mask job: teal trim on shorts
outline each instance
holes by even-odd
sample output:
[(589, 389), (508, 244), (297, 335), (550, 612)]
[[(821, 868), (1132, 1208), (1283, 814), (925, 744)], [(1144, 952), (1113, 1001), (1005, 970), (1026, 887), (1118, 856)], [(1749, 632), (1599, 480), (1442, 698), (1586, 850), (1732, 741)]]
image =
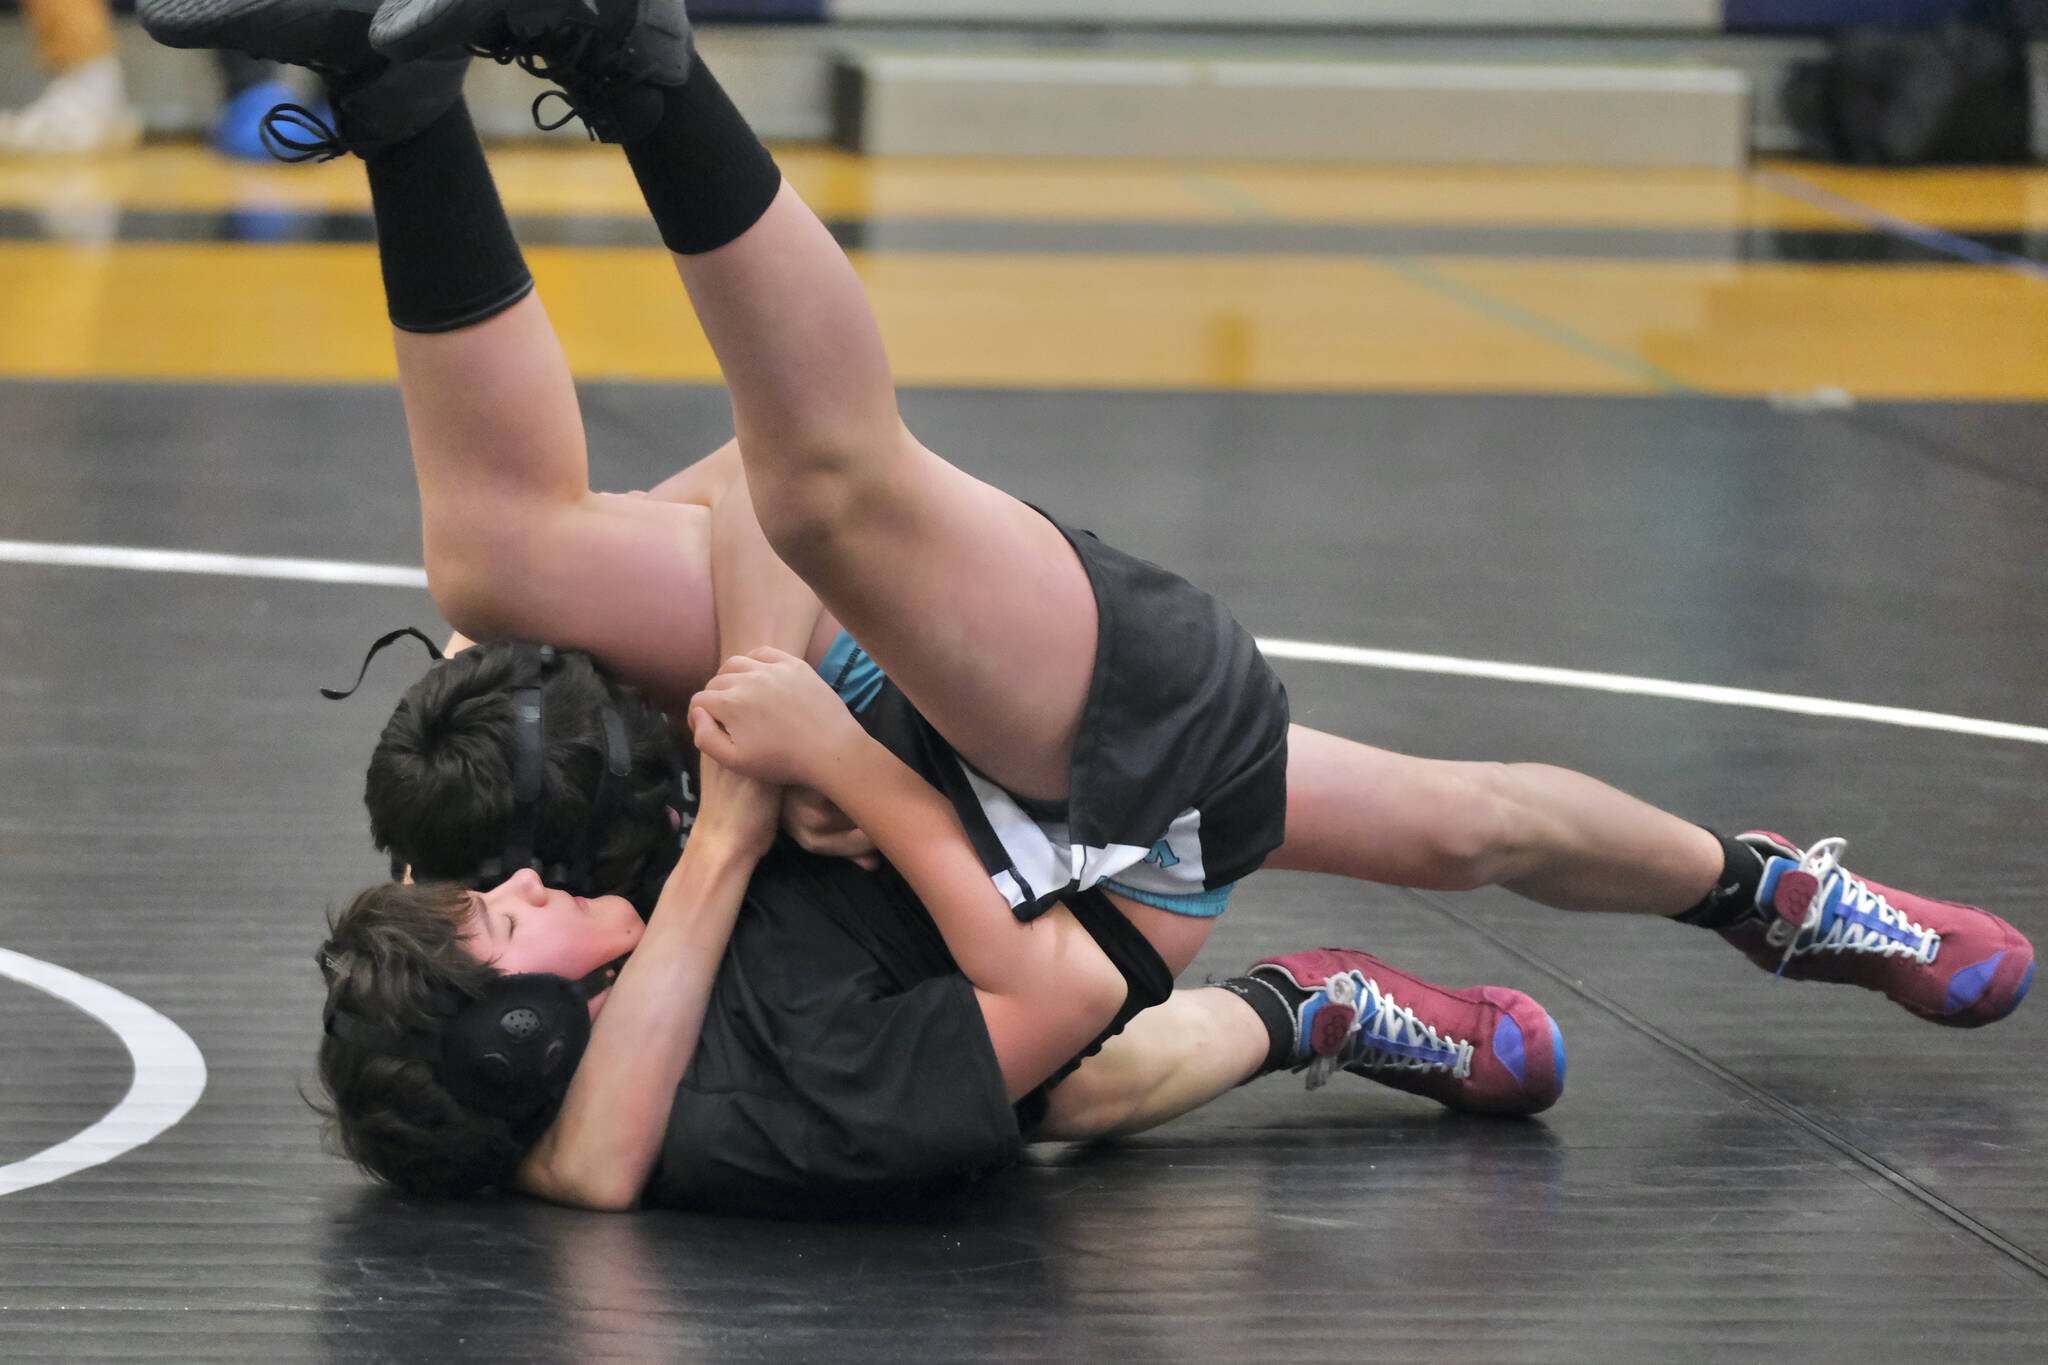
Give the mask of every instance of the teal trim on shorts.
[(857, 645), (846, 631), (841, 630), (830, 645), (817, 670), (851, 711), (858, 714), (871, 704), (887, 679), (880, 667)]
[(1177, 894), (1160, 893), (1131, 887), (1110, 878), (1103, 878), (1098, 884), (1107, 891), (1176, 914), (1193, 918), (1214, 918), (1224, 913), (1230, 896), (1237, 883), (1230, 883), (1197, 893)]

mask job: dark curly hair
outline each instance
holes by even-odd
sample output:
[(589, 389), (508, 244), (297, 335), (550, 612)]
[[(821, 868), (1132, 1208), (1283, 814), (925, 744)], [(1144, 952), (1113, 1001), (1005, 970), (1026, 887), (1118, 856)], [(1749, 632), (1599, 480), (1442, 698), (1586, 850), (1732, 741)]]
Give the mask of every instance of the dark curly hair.
[[(509, 1184), (533, 1138), (502, 1119), (479, 1114), (452, 1098), (428, 1062), (388, 1055), (329, 1035), (321, 1041), (317, 1066), (327, 1102), (314, 1104), (325, 1120), (328, 1139), (368, 1174), (409, 1194), (437, 1197), (463, 1197)], [(329, 978), (327, 1011), (344, 1010), (399, 1032), (435, 1032), (502, 974), (464, 946), (474, 905), (467, 889), (452, 884), (387, 884), (366, 889), (329, 920), (329, 938), (320, 955)]]
[[(545, 781), (533, 843), (547, 881), (580, 894), (623, 894), (646, 915), (680, 852), (671, 806), (682, 806), (683, 750), (661, 714), (637, 690), (618, 681), (585, 653), (560, 650), (541, 672)], [(523, 679), (517, 644), (474, 646), (436, 664), (408, 690), (383, 730), (368, 770), (364, 796), (376, 845), (410, 867), (416, 880), (446, 880), (475, 885), (475, 872), (504, 851), (514, 812), (514, 770), (519, 738), (512, 693)], [(608, 702), (623, 720), (632, 770), (610, 794), (603, 829), (590, 830), (606, 750), (598, 712)], [(567, 886), (563, 871), (581, 860), (589, 837), (592, 857), (588, 885)]]

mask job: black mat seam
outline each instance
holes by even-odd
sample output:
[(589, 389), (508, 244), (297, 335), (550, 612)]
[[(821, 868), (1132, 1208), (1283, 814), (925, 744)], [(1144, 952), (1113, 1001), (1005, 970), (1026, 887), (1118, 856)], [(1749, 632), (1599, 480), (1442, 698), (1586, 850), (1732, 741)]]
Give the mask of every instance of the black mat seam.
[[(1982, 263), (1896, 232), (1870, 228), (1781, 229), (1752, 225), (1693, 226), (1289, 221), (1266, 216), (1248, 221), (1194, 222), (1128, 219), (1055, 219), (833, 216), (825, 224), (843, 249), (971, 255), (1078, 254), (1122, 256), (1251, 255), (1352, 258), (1390, 255), (1454, 258), (1831, 266), (1968, 266)], [(122, 243), (366, 245), (375, 241), (371, 214), (359, 208), (270, 208), (225, 205), (182, 209), (115, 206), (109, 240)], [(577, 248), (660, 247), (658, 234), (643, 213), (532, 213), (514, 215), (513, 226), (523, 246)], [(2019, 227), (1988, 229), (1953, 239), (2005, 260), (2048, 262), (2048, 234)], [(63, 242), (67, 230), (28, 207), (0, 205), (0, 241)]]
[(1432, 911), (1552, 979), (1620, 1023), (1711, 1076), (1873, 1174), (1920, 1205), (2042, 1279), (2048, 1281), (2048, 1263), (1799, 1107), (1777, 1096), (1593, 988), (1559, 966), (1430, 895), (1404, 887), (1405, 894)]
[(1860, 406), (1855, 410), (1837, 415), (1842, 424), (1889, 445), (1909, 458), (1915, 458), (1978, 477), (2006, 487), (2037, 496), (2048, 495), (2048, 476), (2015, 469), (2006, 469), (1989, 460), (1977, 458), (1968, 451), (1928, 432), (1908, 426), (1899, 414)]

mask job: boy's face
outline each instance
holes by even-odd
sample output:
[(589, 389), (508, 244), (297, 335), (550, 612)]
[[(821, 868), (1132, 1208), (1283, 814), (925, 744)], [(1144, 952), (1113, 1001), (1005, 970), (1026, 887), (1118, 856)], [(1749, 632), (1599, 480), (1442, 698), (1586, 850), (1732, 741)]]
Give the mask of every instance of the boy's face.
[[(466, 943), (473, 955), (507, 974), (551, 973), (575, 980), (637, 947), (646, 927), (629, 901), (617, 895), (588, 900), (546, 887), (536, 873), (524, 869), (488, 892), (472, 892), (473, 911)], [(604, 996), (592, 1000), (593, 1016)]]

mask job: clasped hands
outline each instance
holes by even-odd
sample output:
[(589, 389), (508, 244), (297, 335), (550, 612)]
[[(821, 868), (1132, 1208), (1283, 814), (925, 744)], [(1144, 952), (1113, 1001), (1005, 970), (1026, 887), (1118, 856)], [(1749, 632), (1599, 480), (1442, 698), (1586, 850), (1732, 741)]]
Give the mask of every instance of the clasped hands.
[[(842, 701), (818, 673), (801, 659), (782, 650), (766, 647), (727, 659), (718, 674), (691, 699), (687, 722), (700, 753), (733, 775), (781, 789), (780, 824), (801, 847), (818, 854), (846, 857), (870, 870), (880, 862), (873, 843), (824, 792), (867, 737)], [(705, 796), (710, 803), (714, 795), (707, 775)]]

